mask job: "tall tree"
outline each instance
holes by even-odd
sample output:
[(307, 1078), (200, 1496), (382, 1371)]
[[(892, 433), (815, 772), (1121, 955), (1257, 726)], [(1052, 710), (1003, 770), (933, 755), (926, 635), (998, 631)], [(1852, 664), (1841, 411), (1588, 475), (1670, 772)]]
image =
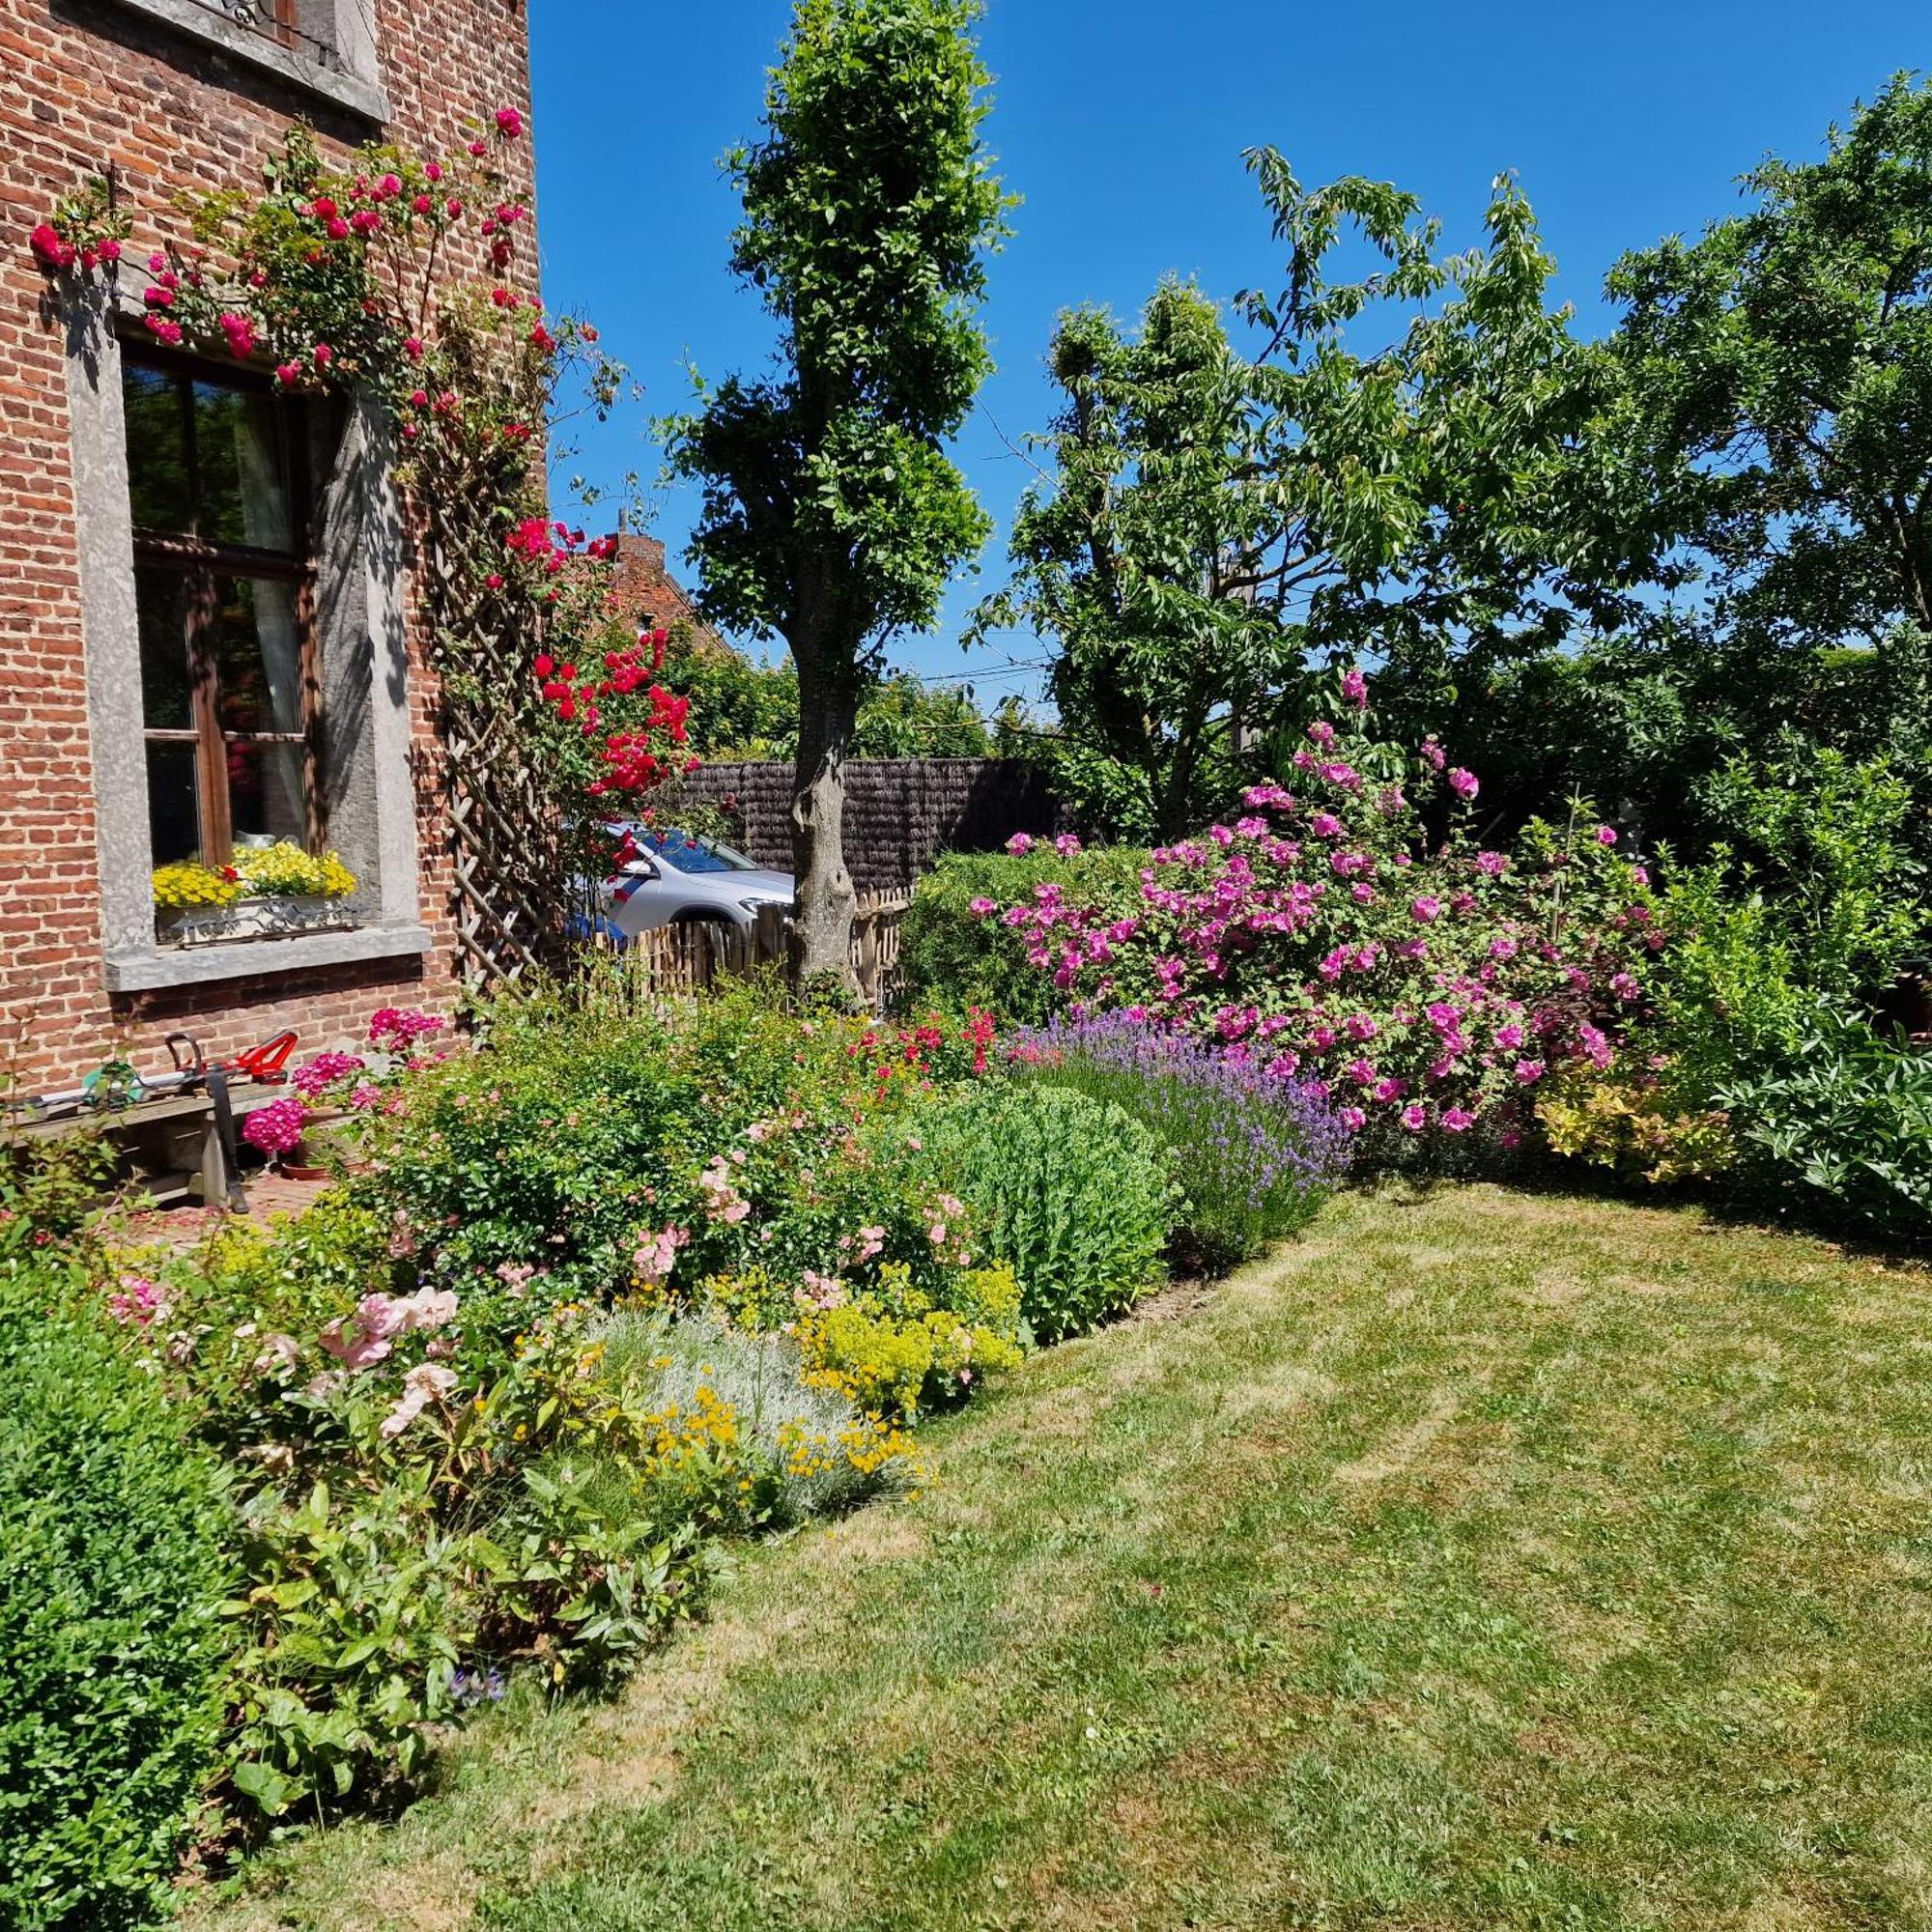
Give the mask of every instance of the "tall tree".
[[(1299, 625), (1309, 646), (1337, 656), (1368, 655), (1406, 672), (1439, 672), (1539, 649), (1563, 638), (1598, 595), (1603, 556), (1589, 521), (1575, 514), (1602, 486), (1591, 470), (1597, 373), (1570, 328), (1571, 310), (1547, 303), (1553, 270), (1526, 197), (1508, 175), (1493, 181), (1482, 246), (1442, 256), (1438, 222), (1421, 218), (1418, 199), (1389, 184), (1353, 177), (1305, 189), (1277, 151), (1261, 147), (1248, 155), (1289, 262), (1281, 293), (1246, 292), (1240, 306), (1263, 339), (1255, 365), (1267, 489), (1275, 510), (1274, 542), (1253, 570), (1253, 592)], [(1377, 265), (1358, 280), (1334, 279), (1328, 264), (1350, 235)]]
[(1025, 624), (1057, 643), (1048, 684), (1063, 724), (1053, 752), (1082, 815), (1125, 837), (1178, 837), (1226, 790), (1232, 722), (1270, 689), (1292, 648), (1280, 621), (1251, 595), (1252, 557), (1270, 532), (1251, 433), (1254, 404), (1249, 366), (1232, 351), (1217, 307), (1193, 287), (1167, 281), (1151, 298), (1131, 340), (1104, 311), (1086, 307), (1062, 316), (1048, 358), (1064, 405), (1049, 434), (1033, 440), (1052, 461), (1052, 473), (1023, 496), (1011, 535), (1012, 581), (977, 612), (973, 635)]
[(1608, 348), (1622, 385), (1620, 423), (1647, 524), (1640, 544), (1678, 543), (1704, 571), (1715, 592), (1713, 615), (1720, 631), (1776, 645), (1882, 640), (1901, 619), (1932, 632), (1932, 84), (1899, 76), (1843, 130), (1832, 128), (1824, 159), (1801, 165), (1771, 158), (1744, 179), (1756, 206), (1709, 229), (1695, 243), (1674, 239), (1622, 259), (1608, 278), (1606, 293), (1629, 307)]
[(948, 580), (983, 543), (990, 526), (943, 445), (960, 427), (990, 361), (975, 311), (1007, 207), (981, 138), (987, 78), (972, 38), (980, 0), (797, 0), (790, 35), (767, 91), (764, 138), (726, 156), (744, 207), (731, 266), (779, 324), (776, 374), (755, 380), (735, 376), (699, 394), (699, 408), (671, 426), (672, 467), (703, 484), (702, 514), (689, 553), (699, 568), (703, 613), (727, 629), (786, 641), (798, 671), (800, 716), (792, 816), (798, 904), (794, 967), (799, 977), (848, 976), (853, 888), (843, 854), (844, 764), (861, 695), (876, 677), (885, 641), (896, 631), (929, 626)]
[[(980, 611), (978, 629), (1028, 622), (1057, 645), (1051, 680), (1063, 720), (1059, 753), (1117, 827), (1174, 835), (1228, 785), (1237, 727), (1299, 711), (1306, 662), (1367, 658), (1433, 690), (1486, 665), (1546, 649), (1605, 598), (1604, 473), (1592, 435), (1602, 374), (1570, 333), (1568, 310), (1547, 304), (1550, 264), (1526, 199), (1507, 177), (1495, 181), (1483, 246), (1448, 257), (1413, 195), (1361, 177), (1305, 189), (1280, 155), (1264, 147), (1248, 156), (1289, 258), (1283, 290), (1237, 298), (1254, 334), (1243, 355), (1197, 291), (1167, 283), (1148, 306), (1136, 340), (1092, 309), (1064, 316), (1050, 356), (1064, 407), (1040, 446), (1052, 469), (1024, 500), (1012, 538), (1012, 582)], [(1368, 251), (1372, 270), (1350, 281), (1332, 270), (1344, 243)]]

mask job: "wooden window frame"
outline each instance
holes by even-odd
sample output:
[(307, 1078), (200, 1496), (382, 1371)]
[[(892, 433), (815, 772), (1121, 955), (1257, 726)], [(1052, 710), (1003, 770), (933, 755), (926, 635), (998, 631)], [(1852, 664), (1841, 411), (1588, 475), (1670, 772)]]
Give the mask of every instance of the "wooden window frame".
[[(280, 394), (272, 380), (255, 371), (205, 357), (151, 350), (144, 344), (123, 344), (124, 361), (168, 377), (181, 400), (188, 505), (197, 506), (200, 495), (193, 384), (198, 382), (270, 396), (282, 412), (284, 481), (293, 548), (286, 552), (204, 540), (197, 535), (134, 529), (133, 557), (137, 569), (162, 569), (182, 579), (192, 724), (185, 728), (143, 727), (144, 748), (156, 744), (192, 744), (196, 749), (197, 809), (202, 864), (221, 867), (233, 858), (233, 821), (226, 749), (232, 744), (293, 744), (299, 749), (305, 849), (320, 854), (327, 840), (322, 787), (323, 718), (316, 611), (316, 568), (310, 546), (312, 501), (304, 404)], [(230, 731), (221, 724), (219, 672), (208, 641), (215, 612), (214, 583), (218, 577), (268, 580), (294, 585), (302, 722), (298, 731)]]

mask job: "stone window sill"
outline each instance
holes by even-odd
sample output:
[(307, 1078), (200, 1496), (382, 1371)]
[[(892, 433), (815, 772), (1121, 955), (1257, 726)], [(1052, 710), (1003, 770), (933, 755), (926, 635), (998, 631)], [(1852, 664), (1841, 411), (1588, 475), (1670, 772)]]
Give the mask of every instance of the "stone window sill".
[(198, 985), (346, 964), (421, 956), (431, 951), (434, 942), (428, 930), (419, 924), (384, 925), (276, 938), (256, 938), (166, 951), (160, 949), (108, 955), (104, 962), (105, 985), (110, 992), (136, 992)]
[(391, 110), (382, 88), (369, 79), (320, 63), (233, 20), (201, 0), (116, 0), (123, 9), (163, 23), (190, 38), (216, 48), (274, 75), (298, 91), (328, 101), (380, 126), (387, 122)]

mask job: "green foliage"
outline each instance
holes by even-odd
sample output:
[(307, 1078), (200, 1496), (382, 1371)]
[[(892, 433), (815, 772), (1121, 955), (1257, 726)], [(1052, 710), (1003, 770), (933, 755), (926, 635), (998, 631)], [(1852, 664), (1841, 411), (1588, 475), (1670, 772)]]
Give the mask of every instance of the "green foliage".
[(27, 1931), (146, 1924), (159, 1910), (215, 1756), (224, 1641), (218, 1609), (232, 1576), (228, 1495), (214, 1460), (187, 1440), (186, 1421), (151, 1378), (120, 1353), (77, 1297), (86, 1291), (61, 1267), (13, 1258), (0, 1266), (0, 1920)]
[(104, 1132), (86, 1129), (55, 1140), (0, 1144), (0, 1262), (63, 1247), (83, 1238), (96, 1217), (102, 1190), (116, 1170), (119, 1157)]
[(1748, 1069), (1714, 1094), (1738, 1123), (1750, 1151), (1778, 1177), (1815, 1192), (1812, 1205), (1830, 1215), (1862, 1223), (1885, 1236), (1919, 1242), (1932, 1240), (1932, 1055), (1877, 1035), (1859, 1018), (1820, 1007), (1804, 1018), (1790, 1054)]
[(912, 672), (895, 672), (867, 692), (860, 706), (850, 748), (852, 756), (864, 759), (984, 757), (992, 754), (994, 744), (968, 687), (928, 685)]
[[(1612, 547), (1598, 530), (1607, 480), (1596, 459), (1592, 420), (1603, 380), (1546, 298), (1552, 270), (1526, 199), (1506, 177), (1494, 183), (1483, 247), (1446, 257), (1415, 196), (1356, 176), (1306, 189), (1273, 149), (1248, 155), (1290, 261), (1283, 293), (1238, 298), (1262, 344), (1252, 359), (1232, 349), (1215, 307), (1195, 290), (1170, 281), (1150, 300), (1134, 340), (1092, 308), (1063, 316), (1050, 355), (1064, 407), (1046, 438), (1052, 475), (1025, 497), (1013, 529), (1011, 584), (980, 612), (980, 627), (1026, 622), (1054, 641), (1060, 779), (1095, 826), (1128, 837), (1172, 838), (1197, 826), (1237, 788), (1242, 736), (1306, 722), (1308, 654), (1374, 655), (1402, 675), (1431, 678), (1542, 649), (1566, 636), (1578, 611), (1595, 607)], [(1334, 280), (1330, 264), (1344, 245), (1367, 252), (1375, 270), (1357, 281)]]
[(1745, 1182), (1777, 1197), (1815, 1192), (1812, 1208), (1908, 1238), (1932, 1234), (1932, 1136), (1927, 1135), (1927, 1060), (1874, 1031), (1873, 1009), (1928, 929), (1921, 867), (1910, 849), (1912, 795), (1882, 759), (1861, 764), (1786, 740), (1772, 764), (1734, 759), (1708, 782), (1709, 809), (1738, 842), (1705, 866), (1677, 875), (1663, 909), (1671, 939), (1659, 999), (1655, 1043), (1683, 1114), (1725, 1113)]
[(1257, 556), (1276, 533), (1277, 503), (1253, 484), (1260, 464), (1254, 371), (1231, 348), (1217, 307), (1195, 288), (1168, 280), (1150, 300), (1131, 341), (1103, 310), (1082, 308), (1062, 316), (1047, 356), (1064, 406), (1049, 434), (1033, 440), (1054, 465), (1051, 487), (1030, 487), (1015, 516), (1009, 553), (1015, 576), (975, 617), (976, 633), (1023, 625), (1057, 643), (1049, 685), (1064, 726), (1053, 748), (1063, 789), (1084, 823), (1138, 838), (1179, 836), (1230, 794), (1237, 781), (1230, 753), (1233, 723), (1253, 714), (1297, 652), (1273, 605), (1257, 597)]
[(1081, 903), (1129, 897), (1136, 894), (1147, 852), (1132, 847), (1105, 847), (1063, 857), (1040, 848), (1026, 856), (945, 854), (920, 880), (902, 924), (902, 957), (910, 1003), (948, 998), (985, 1008), (1009, 1022), (1039, 1023), (1065, 1005), (1065, 995), (1029, 961), (1026, 935), (973, 910), (976, 900), (1007, 907), (1031, 896), (1037, 884), (1057, 883)]
[[(777, 664), (753, 660), (735, 650), (689, 639), (673, 639), (663, 673), (666, 682), (693, 700), (689, 751), (711, 762), (743, 759), (790, 759), (796, 755), (800, 717), (796, 669), (788, 659)], [(912, 672), (890, 672), (866, 692), (859, 704), (849, 751), (854, 758), (980, 757), (994, 753), (994, 738), (980, 715), (969, 686), (929, 686)]]
[(1003, 199), (980, 139), (985, 75), (968, 35), (979, 14), (975, 0), (798, 0), (790, 38), (766, 98), (766, 139), (727, 157), (745, 211), (731, 263), (780, 325), (781, 376), (765, 381), (727, 380), (674, 428), (673, 464), (705, 484), (704, 513), (694, 542), (707, 612), (737, 632), (790, 641), (809, 704), (823, 678), (851, 679), (864, 642), (881, 629), (923, 625), (951, 570), (982, 540), (985, 520), (938, 444), (958, 428), (988, 364), (984, 338), (969, 313), (983, 286), (982, 253), (1000, 237)]
[(424, 1724), (451, 1716), (450, 1683), (463, 1649), (474, 1636), (473, 1606), (466, 1603), (461, 1541), (437, 1527), (426, 1490), (429, 1471), (421, 1467), (377, 1488), (337, 1498), (324, 1483), (289, 1508), (270, 1494), (259, 1499), (244, 1545), (249, 1588), (228, 1607), (250, 1640), (237, 1662), (234, 1784), (239, 1794), (269, 1818), (305, 1797), (331, 1804), (392, 1776), (407, 1784), (419, 1771), (430, 1747)]
[(1900, 618), (1932, 629), (1932, 83), (1900, 75), (1831, 137), (1825, 159), (1798, 165), (1771, 157), (1745, 178), (1755, 205), (1688, 243), (1675, 237), (1618, 263), (1606, 292), (1629, 308), (1609, 345), (1608, 365), (1620, 386), (1615, 422), (1637, 491), (1622, 500), (1641, 521), (1640, 544), (1677, 543), (1709, 571), (1720, 623), (1771, 639), (1832, 646), (1858, 636), (1876, 643)]
[(702, 505), (693, 544), (706, 614), (741, 636), (785, 638), (798, 671), (800, 707), (799, 784), (814, 801), (799, 814), (800, 974), (848, 971), (843, 931), (850, 891), (836, 835), (840, 768), (877, 647), (892, 631), (929, 625), (951, 575), (984, 543), (989, 522), (942, 446), (959, 428), (989, 364), (985, 339), (973, 315), (1006, 204), (980, 139), (986, 76), (971, 38), (979, 0), (797, 0), (790, 37), (766, 97), (766, 138), (728, 156), (746, 216), (735, 237), (733, 266), (780, 327), (776, 375), (726, 379), (669, 429), (672, 469), (702, 485)]
[(1162, 1147), (1148, 1129), (1118, 1107), (1063, 1088), (991, 1087), (966, 1094), (921, 1125), (931, 1168), (964, 1198), (982, 1248), (1012, 1266), (1019, 1279), (1022, 1310), (1036, 1336), (1046, 1342), (1080, 1333), (1137, 1300), (1157, 1277), (1179, 1196)]
[(543, 1001), (496, 1008), (485, 1051), (453, 1057), (410, 1082), (399, 1114), (372, 1117), (362, 1148), (376, 1170), (356, 1186), (358, 1197), (403, 1220), (414, 1239), (433, 1249), (445, 1275), (488, 1278), (500, 1266), (537, 1267), (551, 1299), (602, 1293), (627, 1277), (630, 1236), (646, 1216), (649, 1191), (668, 1181), (670, 1155), (698, 1131), (702, 1093), (691, 1057), (672, 1053), (663, 1026), (596, 1013), (582, 1014)]
[(1857, 764), (1836, 751), (1816, 749), (1787, 732), (1764, 758), (1734, 758), (1700, 786), (1706, 818), (1725, 833), (1725, 858), (1736, 856), (1747, 886), (1774, 899), (1807, 985), (1827, 997), (1870, 1001), (1892, 985), (1903, 959), (1932, 924), (1922, 885), (1924, 870), (1909, 848), (1914, 802), (1909, 788), (1882, 759)]
[[(1278, 497), (1278, 535), (1258, 587), (1285, 612), (1305, 607), (1307, 642), (1405, 667), (1510, 654), (1564, 636), (1574, 608), (1595, 596), (1598, 560), (1577, 524), (1576, 504), (1593, 502), (1600, 478), (1579, 476), (1594, 398), (1590, 367), (1569, 330), (1570, 310), (1545, 306), (1553, 270), (1526, 198), (1509, 176), (1493, 181), (1481, 247), (1441, 257), (1438, 222), (1419, 219), (1419, 201), (1388, 184), (1351, 177), (1306, 190), (1278, 152), (1263, 147), (1247, 156), (1290, 260), (1280, 295), (1248, 294), (1241, 302), (1248, 321), (1268, 332), (1260, 366), (1266, 488)], [(1374, 272), (1354, 282), (1330, 279), (1326, 264), (1349, 231), (1375, 260)]]

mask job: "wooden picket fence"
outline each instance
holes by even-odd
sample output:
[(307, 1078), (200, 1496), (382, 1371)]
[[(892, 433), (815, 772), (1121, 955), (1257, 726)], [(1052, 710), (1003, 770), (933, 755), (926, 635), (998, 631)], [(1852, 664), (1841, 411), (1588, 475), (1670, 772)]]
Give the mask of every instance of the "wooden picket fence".
[[(643, 933), (620, 951), (621, 970), (636, 995), (651, 1001), (693, 995), (728, 977), (744, 977), (783, 962), (787, 954), (789, 923), (784, 908), (767, 904), (747, 928), (709, 922), (666, 926)], [(885, 1012), (904, 990), (901, 926), (909, 896), (874, 893), (862, 895), (853, 921), (851, 956), (862, 998), (875, 1010)]]

